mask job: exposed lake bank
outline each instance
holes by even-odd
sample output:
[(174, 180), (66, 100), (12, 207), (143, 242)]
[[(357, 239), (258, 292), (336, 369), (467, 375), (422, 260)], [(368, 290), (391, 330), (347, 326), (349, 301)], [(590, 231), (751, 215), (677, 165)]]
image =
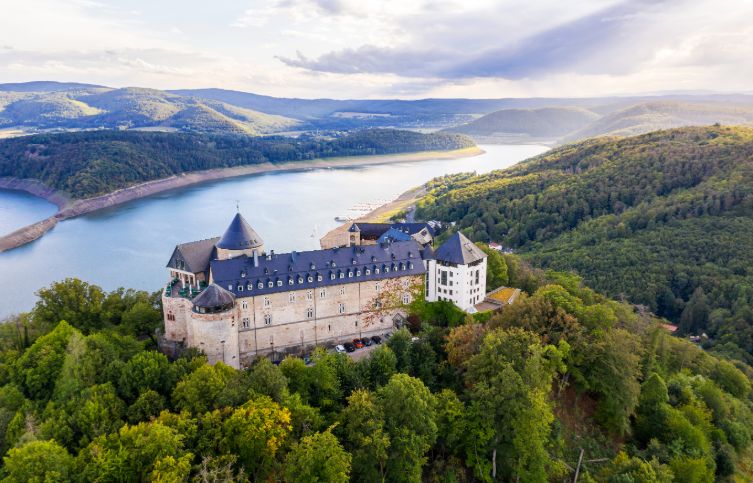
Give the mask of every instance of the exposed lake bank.
[(60, 221), (132, 201), (163, 192), (211, 181), (263, 173), (328, 168), (337, 168), (443, 159), (456, 159), (478, 155), (485, 152), (480, 148), (475, 147), (449, 151), (427, 151), (386, 155), (323, 158), (314, 160), (279, 163), (267, 163), (238, 167), (216, 169), (192, 172), (139, 184), (104, 195), (82, 200), (72, 200), (67, 194), (54, 190), (35, 180), (22, 180), (11, 178), (0, 178), (0, 188), (23, 191), (45, 199), (55, 204), (60, 211), (54, 215), (0, 237), (0, 252), (17, 248), (38, 239), (51, 229)]

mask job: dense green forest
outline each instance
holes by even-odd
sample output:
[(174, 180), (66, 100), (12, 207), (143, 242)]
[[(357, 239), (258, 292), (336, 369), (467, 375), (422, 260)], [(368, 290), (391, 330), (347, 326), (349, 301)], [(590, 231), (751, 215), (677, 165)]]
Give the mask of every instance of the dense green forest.
[(298, 138), (274, 137), (221, 136), (175, 133), (125, 131), (96, 131), (39, 135), (0, 140), (0, 176), (35, 179), (52, 188), (69, 193), (73, 198), (86, 198), (111, 192), (137, 183), (166, 177), (192, 171), (267, 163), (310, 160), (323, 157), (387, 154), (435, 150), (450, 150), (475, 146), (470, 139), (461, 135), (445, 134), (423, 134), (415, 132), (387, 129), (370, 129), (350, 133), (337, 138), (324, 138), (304, 136)]
[(358, 363), (347, 355), (317, 350), (310, 363), (290, 356), (277, 366), (262, 357), (246, 370), (236, 370), (219, 363), (211, 367), (200, 353), (188, 353), (173, 361), (154, 350), (153, 331), (161, 325), (160, 295), (121, 289), (110, 293), (72, 278), (41, 290), (35, 310), (0, 325), (0, 439), (3, 482), (82, 481), (226, 482), (233, 481), (358, 482), (572, 481), (577, 467), (580, 482), (685, 482), (750, 481), (753, 420), (750, 366), (717, 358), (685, 340), (666, 334), (652, 317), (589, 290), (576, 275), (533, 269), (519, 257), (489, 251), (489, 283), (517, 286), (528, 292), (500, 314), (468, 316), (448, 302), (413, 304), (408, 325)]
[(420, 217), (458, 222), (460, 229), (477, 241), (499, 241), (517, 250), (537, 266), (576, 271), (593, 288), (612, 297), (623, 297), (679, 324), (684, 334), (708, 334), (715, 349), (748, 361), (753, 360), (753, 209), (753, 129), (713, 126), (660, 131), (630, 138), (595, 139), (559, 148), (511, 168), (481, 176), (465, 174), (431, 181), (429, 194), (417, 209)]

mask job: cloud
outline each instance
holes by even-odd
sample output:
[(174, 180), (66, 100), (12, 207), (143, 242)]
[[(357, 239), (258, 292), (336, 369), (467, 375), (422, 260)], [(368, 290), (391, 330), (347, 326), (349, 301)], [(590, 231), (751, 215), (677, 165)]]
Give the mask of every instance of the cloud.
[[(299, 51), (295, 57), (277, 56), (279, 60), (289, 66), (315, 71), (347, 74), (358, 73), (387, 74), (454, 79), (488, 77), (515, 79), (576, 69), (585, 72), (599, 74), (629, 72), (642, 60), (650, 58), (652, 51), (649, 45), (631, 43), (631, 32), (638, 32), (652, 19), (651, 12), (675, 2), (665, 1), (626, 1), (617, 5), (551, 27), (518, 40), (508, 40), (502, 35), (487, 35), (484, 40), (488, 43), (476, 52), (475, 46), (452, 42), (451, 38), (440, 44), (419, 40), (400, 47), (384, 47), (369, 45), (329, 52), (315, 58), (308, 57)], [(450, 37), (453, 28), (444, 28)]]

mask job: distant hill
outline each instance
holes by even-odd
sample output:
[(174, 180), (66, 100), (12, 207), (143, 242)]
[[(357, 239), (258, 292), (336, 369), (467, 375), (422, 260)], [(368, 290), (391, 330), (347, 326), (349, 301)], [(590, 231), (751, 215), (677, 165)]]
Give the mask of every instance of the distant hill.
[(458, 222), (458, 228), (477, 241), (498, 241), (517, 250), (538, 265), (549, 268), (573, 270), (582, 275), (589, 285), (610, 296), (627, 298), (679, 323), (684, 331), (694, 333), (706, 332), (722, 337), (726, 327), (745, 326), (728, 338), (753, 355), (753, 339), (749, 335), (753, 306), (753, 129), (709, 126), (667, 130), (626, 138), (598, 138), (558, 148), (507, 170), (477, 176), (468, 174), (437, 179), (430, 184), (430, 193), (418, 208), (419, 218)]
[(205, 133), (229, 133), (255, 135), (272, 133), (291, 128), (296, 125), (298, 121), (280, 116), (271, 115), (215, 101), (201, 100), (152, 89), (134, 88), (113, 89), (96, 87), (88, 88), (75, 88), (70, 90), (28, 91), (0, 91), (0, 127), (18, 127), (42, 129), (123, 129), (146, 128)]
[(535, 109), (503, 109), (484, 116), (469, 123), (444, 130), (446, 131), (478, 136), (524, 136), (538, 138), (559, 138), (591, 124), (602, 116), (592, 111), (577, 107), (551, 107)]
[(694, 103), (674, 101), (660, 101), (643, 103), (610, 113), (587, 126), (567, 135), (567, 139), (576, 140), (597, 136), (610, 135), (629, 136), (664, 129), (687, 126), (709, 125), (717, 123), (729, 125), (740, 125), (753, 123), (753, 104)]
[[(92, 129), (134, 129), (254, 135), (287, 132), (351, 131), (367, 128), (392, 128), (425, 131), (443, 130), (466, 133), (481, 142), (562, 142), (586, 136), (610, 134), (630, 134), (691, 124), (738, 123), (749, 118), (733, 111), (753, 108), (753, 95), (682, 94), (651, 96), (575, 98), (424, 99), (411, 100), (391, 99), (317, 99), (281, 98), (238, 91), (211, 88), (164, 91), (145, 88), (113, 88), (88, 84), (40, 81), (14, 84), (0, 84), (0, 137), (38, 132)], [(687, 108), (678, 107), (685, 102), (705, 107)]]
[[(304, 136), (297, 138), (275, 137), (261, 137), (130, 131), (93, 131), (26, 136), (0, 140), (0, 177), (38, 180), (51, 188), (68, 193), (73, 198), (86, 198), (104, 194), (139, 183), (192, 171), (266, 163), (304, 161), (319, 158), (342, 156), (386, 154), (438, 150), (451, 150), (475, 146), (466, 136), (447, 134), (424, 134), (408, 131), (375, 129), (355, 132), (336, 138), (323, 138)], [(175, 115), (158, 103), (154, 106), (141, 107), (154, 118), (159, 115), (171, 120)]]

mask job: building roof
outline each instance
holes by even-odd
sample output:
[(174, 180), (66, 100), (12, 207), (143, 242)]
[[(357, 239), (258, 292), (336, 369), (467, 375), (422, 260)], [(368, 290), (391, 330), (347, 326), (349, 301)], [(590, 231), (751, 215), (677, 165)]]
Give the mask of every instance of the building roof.
[(206, 272), (209, 268), (209, 262), (213, 257), (215, 250), (215, 245), (219, 239), (219, 237), (214, 238), (190, 242), (177, 245), (166, 267), (194, 273)]
[(513, 303), (521, 293), (521, 290), (516, 288), (510, 287), (500, 287), (487, 294), (485, 300), (491, 302), (505, 305), (509, 305)]
[(227, 260), (211, 260), (212, 280), (223, 287), (228, 288), (238, 297), (261, 295), (294, 290), (311, 289), (318, 287), (392, 278), (410, 275), (421, 275), (425, 272), (420, 245), (413, 240), (390, 243), (277, 254), (272, 253), (258, 257), (258, 265), (254, 267), (254, 258), (245, 255)]
[(377, 241), (379, 243), (385, 242), (406, 241), (410, 240), (412, 238), (410, 234), (404, 232), (394, 228), (389, 228), (386, 232), (381, 235)]
[(431, 237), (435, 236), (435, 229), (428, 223), (371, 223), (357, 222), (352, 224), (348, 230), (350, 232), (360, 232), (361, 239), (377, 239), (391, 229), (397, 230), (406, 234), (411, 235), (421, 232), (425, 228)]
[(485, 253), (465, 236), (461, 232), (456, 232), (441, 245), (436, 251), (434, 256), (437, 260), (460, 265), (466, 265), (488, 257)]
[(230, 291), (226, 290), (214, 283), (212, 283), (191, 301), (195, 307), (209, 309), (213, 311), (224, 310), (231, 308), (234, 305), (235, 297)]
[(259, 247), (263, 245), (263, 240), (243, 217), (240, 213), (237, 213), (233, 219), (225, 232), (216, 246), (219, 248), (230, 250), (242, 250)]

